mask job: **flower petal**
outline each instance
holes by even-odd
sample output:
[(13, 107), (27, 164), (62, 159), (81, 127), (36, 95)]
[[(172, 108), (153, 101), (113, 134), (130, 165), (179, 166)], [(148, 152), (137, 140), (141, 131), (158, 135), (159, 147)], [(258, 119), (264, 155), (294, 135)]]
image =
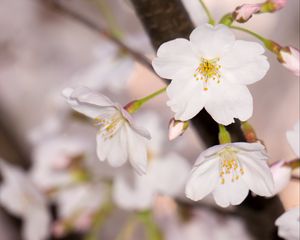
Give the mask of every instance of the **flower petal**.
[(147, 157), (146, 140), (144, 137), (136, 133), (130, 126), (126, 124), (127, 137), (128, 145), (128, 158), (131, 164), (137, 173), (141, 175), (146, 173), (147, 167)]
[(191, 199), (195, 201), (201, 200), (203, 198), (211, 192), (212, 192), (216, 185), (219, 178), (219, 172), (218, 168), (219, 164), (219, 160), (218, 156), (215, 156), (215, 158), (205, 159), (204, 156), (205, 152), (203, 152), (199, 157), (196, 162), (199, 165), (195, 165), (191, 173), (191, 175), (186, 185), (185, 192), (186, 196)]
[(73, 109), (89, 117), (94, 119), (99, 116), (104, 114), (105, 115), (109, 114), (109, 115), (113, 114), (117, 111), (118, 111), (115, 105), (110, 99), (103, 95), (98, 93), (96, 93), (85, 87), (79, 87), (75, 89), (69, 88), (63, 90), (63, 94), (66, 99)]
[(170, 99), (167, 104), (172, 110), (175, 114), (175, 119), (178, 120), (184, 121), (188, 120), (192, 118), (203, 109), (207, 98), (207, 94), (202, 91), (202, 84), (194, 79), (190, 79), (185, 82), (178, 80), (173, 80), (170, 84), (167, 89), (167, 93)]
[(107, 160), (111, 166), (115, 167), (119, 167), (123, 165), (126, 161), (128, 157), (127, 148), (127, 141), (126, 130), (124, 127), (120, 127), (120, 129), (115, 134), (112, 138), (105, 138), (100, 134), (102, 133), (97, 134), (97, 152), (98, 158), (102, 161)]
[(189, 41), (181, 38), (176, 39), (171, 41), (166, 42), (160, 46), (157, 52), (157, 57), (153, 60), (152, 64), (154, 69), (158, 74), (160, 76), (168, 79), (179, 78), (183, 76), (190, 75), (192, 76), (193, 73), (197, 67), (198, 63), (199, 63), (197, 58), (193, 51), (193, 50)]
[(258, 151), (256, 152), (240, 152), (237, 154), (242, 166), (244, 169), (244, 175), (242, 175), (242, 179), (246, 182), (250, 189), (250, 190), (260, 196), (272, 196), (274, 193), (274, 183), (271, 171), (266, 162), (267, 157), (262, 154)]
[(219, 183), (217, 187), (213, 192), (213, 196), (217, 204), (222, 207), (227, 207), (230, 205), (238, 205), (247, 197), (249, 190), (248, 186), (244, 183), (242, 179), (235, 180), (233, 183), (232, 180), (229, 175), (225, 175), (225, 183), (223, 184)]
[(230, 29), (224, 25), (220, 24), (220, 25), (213, 26), (209, 24), (204, 24), (194, 29), (190, 36), (190, 40), (192, 44), (194, 49), (198, 52), (198, 56), (210, 59), (223, 56), (222, 55), (230, 49), (233, 44), (235, 39), (234, 35)]
[[(113, 199), (116, 204), (120, 207), (127, 210), (144, 210), (150, 208), (153, 201), (154, 195), (152, 189), (148, 188), (147, 185), (142, 186), (141, 184), (136, 184), (136, 185), (131, 186), (130, 182), (125, 179), (125, 177), (121, 175), (117, 175), (114, 180), (113, 191)], [(138, 176), (136, 179), (138, 183)], [(139, 178), (143, 178), (145, 176), (143, 176)]]
[(253, 110), (253, 100), (251, 95), (247, 87), (242, 85), (233, 85), (225, 82), (221, 82), (220, 84), (211, 87), (208, 91), (211, 91), (211, 94), (205, 106), (205, 108), (215, 121), (221, 124), (226, 125), (234, 122), (234, 118), (238, 118), (242, 121), (246, 121), (252, 116)]
[(255, 42), (250, 42), (248, 41), (236, 40), (232, 48), (226, 54), (220, 58), (220, 64), (222, 67), (220, 70), (222, 75), (224, 79), (233, 83), (244, 84), (251, 84), (262, 79), (266, 74), (269, 69), (269, 64), (267, 60), (266, 56), (262, 55), (266, 50), (259, 44)]

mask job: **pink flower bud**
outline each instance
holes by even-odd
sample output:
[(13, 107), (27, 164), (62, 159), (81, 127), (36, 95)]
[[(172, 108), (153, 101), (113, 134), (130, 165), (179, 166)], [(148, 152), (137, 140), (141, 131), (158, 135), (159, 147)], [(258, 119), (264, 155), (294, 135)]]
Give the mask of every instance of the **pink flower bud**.
[(288, 184), (290, 180), (292, 171), (290, 167), (286, 166), (284, 161), (280, 161), (271, 166), (271, 171), (273, 176), (274, 182), (274, 195), (277, 194), (283, 190)]
[(291, 47), (284, 47), (286, 48), (281, 48), (278, 55), (278, 59), (283, 65), (285, 67), (291, 71), (292, 71), (294, 75), (298, 76), (300, 75), (299, 64), (300, 66), (299, 57), (299, 50), (295, 48)]
[(237, 7), (233, 14), (235, 21), (242, 23), (247, 22), (252, 16), (254, 14), (259, 12), (261, 8), (261, 4), (244, 4), (241, 6)]
[(272, 9), (274, 11), (280, 10), (281, 9), (286, 5), (288, 0), (270, 0), (267, 2), (273, 6)]
[(185, 132), (189, 125), (189, 122), (187, 121), (183, 121), (185, 122), (178, 120), (174, 120), (176, 119), (172, 118), (169, 123), (169, 139), (170, 141), (175, 139), (180, 136)]

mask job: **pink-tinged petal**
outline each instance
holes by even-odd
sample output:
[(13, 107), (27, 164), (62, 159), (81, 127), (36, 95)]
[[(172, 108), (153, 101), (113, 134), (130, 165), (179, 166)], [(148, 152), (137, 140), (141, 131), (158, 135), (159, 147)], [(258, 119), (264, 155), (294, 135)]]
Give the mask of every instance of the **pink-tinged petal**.
[(146, 143), (147, 139), (146, 139), (142, 136), (136, 133), (130, 126), (126, 124), (127, 139), (128, 155), (128, 159), (132, 166), (139, 175), (142, 175), (146, 173), (147, 167), (147, 154)]
[(172, 118), (169, 123), (169, 130), (168, 137), (170, 141), (171, 141), (184, 134), (184, 133), (187, 129), (189, 127), (189, 123), (188, 121), (184, 121), (176, 120), (173, 118)]
[(192, 170), (191, 175), (186, 185), (185, 192), (186, 196), (191, 199), (195, 201), (201, 200), (202, 199), (206, 196), (213, 191), (216, 186), (219, 179), (219, 157), (217, 156), (213, 157), (215, 158), (205, 159), (203, 154), (201, 154), (197, 160), (195, 165)]
[(267, 164), (267, 157), (259, 156), (260, 154), (259, 152), (255, 153), (256, 152), (249, 152), (247, 153), (243, 152), (239, 152), (238, 157), (242, 166), (244, 170), (244, 175), (243, 173), (242, 178), (246, 183), (251, 191), (260, 196), (264, 196), (269, 197), (274, 195), (274, 183), (272, 174)]
[(271, 167), (271, 171), (273, 176), (274, 182), (274, 195), (279, 193), (283, 190), (284, 190), (287, 185), (289, 184), (291, 177), (292, 172), (291, 168), (284, 165), (285, 163), (284, 161), (280, 161), (277, 163), (272, 165)]
[(282, 48), (279, 53), (278, 58), (279, 60), (283, 65), (285, 67), (293, 73), (294, 75), (299, 76), (300, 76), (300, 72), (299, 67), (300, 69), (300, 64), (299, 49), (298, 49), (291, 47), (285, 47), (287, 48)]
[(190, 42), (185, 39), (180, 38), (163, 43), (159, 48), (157, 52), (157, 57), (153, 60), (152, 64), (154, 69), (158, 75), (164, 78), (171, 79), (176, 78), (180, 78), (186, 76), (192, 75), (198, 64), (198, 60), (192, 49)]
[(225, 208), (231, 205), (238, 205), (242, 203), (247, 196), (249, 192), (249, 188), (242, 179), (240, 179), (233, 181), (232, 180), (229, 175), (225, 175), (225, 180), (224, 184), (219, 183), (215, 190), (213, 191), (213, 195), (214, 199), (218, 205)]
[(278, 235), (284, 239), (291, 240), (299, 240), (300, 238), (300, 211), (299, 206), (298, 208), (294, 208), (289, 210), (283, 214), (276, 220), (275, 224), (278, 228)]
[(220, 60), (220, 65), (223, 67), (219, 70), (221, 71), (221, 75), (224, 79), (233, 83), (246, 85), (251, 84), (260, 80), (264, 77), (269, 69), (269, 64), (265, 55), (261, 55), (266, 51), (260, 44), (253, 42), (237, 40), (234, 44), (230, 51), (225, 54)]
[(221, 124), (226, 125), (230, 124), (234, 122), (234, 118), (240, 119), (241, 121), (245, 121), (249, 119), (252, 115), (253, 111), (253, 100), (251, 94), (246, 86), (240, 85), (235, 85), (220, 81), (222, 82), (216, 86), (212, 86), (208, 91), (212, 91), (210, 97), (207, 101), (205, 108), (215, 121)]
[(247, 22), (252, 16), (254, 14), (259, 12), (261, 8), (261, 4), (244, 4), (241, 6), (237, 7), (233, 14), (235, 21), (242, 23)]
[(209, 59), (220, 57), (230, 49), (234, 43), (235, 37), (231, 30), (226, 26), (221, 24), (219, 25), (213, 26), (209, 24), (203, 24), (203, 25), (196, 27), (193, 31), (190, 36), (190, 40), (194, 48), (198, 55), (199, 60), (202, 57)]
[(270, 11), (272, 12), (277, 11), (283, 8), (287, 4), (288, 0), (268, 0), (267, 3), (268, 4), (269, 2), (270, 7)]
[(79, 112), (89, 117), (94, 119), (99, 116), (104, 115), (109, 115), (113, 114), (117, 111), (118, 111), (115, 103), (113, 103), (110, 99), (103, 95), (98, 93), (96, 93), (85, 87), (79, 87), (75, 89), (69, 88), (67, 88), (63, 90), (63, 95), (74, 110)]

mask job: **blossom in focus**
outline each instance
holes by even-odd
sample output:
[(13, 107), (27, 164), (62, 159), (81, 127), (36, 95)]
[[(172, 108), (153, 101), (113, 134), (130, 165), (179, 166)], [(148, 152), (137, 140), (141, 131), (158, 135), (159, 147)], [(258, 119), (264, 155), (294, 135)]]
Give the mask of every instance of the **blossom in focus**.
[(186, 186), (186, 196), (195, 201), (201, 200), (211, 192), (217, 204), (223, 207), (227, 207), (230, 205), (238, 205), (247, 197), (249, 190), (260, 196), (273, 196), (274, 186), (272, 175), (267, 163), (267, 157), (265, 149), (263, 145), (259, 143), (247, 143), (239, 142), (214, 146), (201, 153), (194, 166)]
[(261, 8), (261, 4), (243, 4), (243, 5), (236, 8), (233, 14), (235, 21), (242, 23), (247, 22), (252, 16), (254, 14), (259, 12)]
[(290, 210), (289, 210), (282, 215), (276, 220), (275, 224), (278, 228), (278, 235), (283, 238), (287, 240), (299, 240), (300, 236), (300, 210), (299, 208), (295, 208)]
[(300, 157), (300, 151), (299, 146), (300, 142), (299, 135), (300, 130), (299, 127), (300, 123), (298, 120), (298, 123), (294, 126), (293, 130), (287, 131), (286, 135), (289, 143), (297, 157)]
[(151, 160), (147, 174), (143, 176), (135, 175), (133, 181), (129, 181), (124, 176), (120, 175), (114, 179), (113, 198), (116, 204), (120, 207), (127, 210), (145, 210), (150, 208), (153, 206), (156, 196), (160, 194), (173, 197), (178, 196), (182, 191), (189, 172), (189, 166), (185, 159), (174, 153), (169, 153), (169, 154), (158, 159), (155, 158)]
[(63, 95), (66, 97), (67, 101), (75, 111), (79, 112), (94, 120), (95, 124), (99, 129), (97, 133), (97, 152), (98, 158), (102, 161), (107, 160), (111, 166), (118, 167), (124, 164), (128, 160), (139, 175), (140, 174), (145, 174), (147, 167), (147, 159), (146, 140), (151, 138), (149, 133), (135, 124), (134, 120), (128, 112), (118, 104), (114, 103), (104, 95), (96, 93), (84, 87), (80, 87), (75, 89), (68, 88), (63, 91)]
[(278, 59), (282, 64), (282, 65), (292, 72), (294, 75), (299, 76), (300, 76), (300, 69), (299, 71), (300, 64), (299, 49), (291, 47), (284, 47), (286, 48), (281, 48), (278, 54)]
[(212, 26), (207, 23), (196, 28), (190, 35), (190, 41), (179, 38), (162, 44), (158, 50), (157, 56), (153, 61), (153, 66), (156, 72), (163, 78), (172, 79), (167, 89), (167, 94), (170, 100), (166, 103), (175, 113), (175, 119), (183, 121), (191, 119), (200, 111), (205, 108), (210, 115), (220, 124), (227, 125), (234, 122), (234, 117), (246, 122), (252, 115), (253, 109), (253, 99), (246, 85), (251, 84), (260, 80), (264, 77), (269, 68), (269, 64), (266, 58), (263, 54), (265, 50), (260, 44), (248, 41), (236, 40), (234, 35), (230, 29), (223, 25)]
[(49, 230), (50, 222), (51, 218), (47, 208), (47, 203), (45, 198), (42, 194), (31, 181), (24, 172), (19, 169), (8, 164), (1, 160), (0, 165), (1, 171), (3, 178), (3, 182), (0, 188), (0, 201), (1, 205), (7, 209), (11, 213), (23, 219), (22, 235), (25, 240), (42, 240), (47, 239), (49, 234)]

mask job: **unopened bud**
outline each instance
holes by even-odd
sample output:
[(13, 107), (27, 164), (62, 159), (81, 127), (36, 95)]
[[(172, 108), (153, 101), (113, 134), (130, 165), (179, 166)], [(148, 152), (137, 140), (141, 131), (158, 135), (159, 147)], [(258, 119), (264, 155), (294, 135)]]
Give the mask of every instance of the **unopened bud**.
[(233, 17), (235, 21), (242, 23), (247, 22), (253, 15), (254, 14), (259, 13), (261, 8), (261, 4), (244, 4), (241, 6), (237, 7), (233, 13)]
[(299, 49), (298, 49), (291, 47), (283, 47), (285, 48), (281, 48), (277, 56), (279, 62), (281, 62), (284, 67), (285, 67), (292, 72), (293, 72), (294, 75), (298, 76), (300, 75), (299, 64), (300, 64), (299, 57)]
[(176, 120), (173, 118), (172, 118), (169, 123), (169, 139), (170, 141), (175, 139), (183, 134), (189, 126), (189, 122), (188, 121), (184, 121)]
[(286, 5), (288, 0), (269, 0), (267, 1), (263, 4), (261, 8), (261, 12), (273, 12), (277, 11), (281, 9)]
[(251, 143), (256, 142), (257, 142), (258, 139), (257, 138), (255, 131), (251, 125), (247, 122), (242, 122), (241, 125), (241, 129), (247, 142)]

